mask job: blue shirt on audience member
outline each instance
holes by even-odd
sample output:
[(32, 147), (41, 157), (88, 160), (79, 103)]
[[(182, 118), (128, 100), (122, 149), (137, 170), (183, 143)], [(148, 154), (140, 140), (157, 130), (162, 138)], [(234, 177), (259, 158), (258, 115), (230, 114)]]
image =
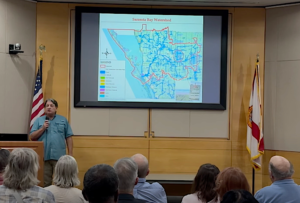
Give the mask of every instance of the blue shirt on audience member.
[(300, 201), (300, 187), (291, 179), (286, 179), (284, 180), (280, 180), (273, 182), (273, 184), (269, 186), (263, 188), (256, 193), (255, 196), (259, 203), (299, 203)]
[(165, 191), (163, 187), (158, 183), (153, 183), (151, 184), (147, 182), (145, 178), (139, 178), (139, 180), (137, 184), (134, 188), (133, 193), (134, 197), (138, 199), (144, 200), (150, 203), (167, 203), (167, 199)]
[[(65, 139), (68, 137), (72, 136), (73, 134), (72, 130), (66, 118), (62, 116), (58, 115), (55, 115), (53, 119), (49, 121), (49, 126), (40, 137), (37, 141), (43, 141), (44, 143), (44, 161), (51, 160), (58, 160), (61, 156), (66, 155), (66, 143)], [(38, 118), (37, 118), (32, 127), (30, 134), (35, 131), (41, 129), (45, 121), (46, 117), (47, 116), (43, 116)]]

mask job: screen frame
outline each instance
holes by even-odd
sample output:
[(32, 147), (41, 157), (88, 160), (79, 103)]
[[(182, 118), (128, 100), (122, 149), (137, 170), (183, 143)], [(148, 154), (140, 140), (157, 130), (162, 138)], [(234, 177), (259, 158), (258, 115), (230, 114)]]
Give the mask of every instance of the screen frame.
[[(79, 7), (75, 6), (75, 43), (74, 76), (74, 108), (86, 107), (91, 108), (101, 108), (105, 107), (112, 108), (153, 108), (176, 109), (192, 109), (215, 110), (226, 110), (227, 100), (227, 66), (228, 20), (228, 10), (191, 9), (185, 9), (147, 8), (125, 8), (119, 7), (115, 8), (109, 7)], [(81, 83), (80, 79), (81, 67), (81, 31), (82, 13), (104, 13), (127, 14), (142, 14), (175, 15), (195, 15), (218, 16), (222, 16), (221, 41), (221, 60), (220, 83), (220, 103), (191, 103), (159, 102), (141, 102), (97, 101), (80, 101), (80, 89)]]

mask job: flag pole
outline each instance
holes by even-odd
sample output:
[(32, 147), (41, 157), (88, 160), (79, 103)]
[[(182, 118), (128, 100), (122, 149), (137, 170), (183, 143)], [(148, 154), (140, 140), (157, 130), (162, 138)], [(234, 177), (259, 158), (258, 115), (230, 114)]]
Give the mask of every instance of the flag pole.
[(255, 170), (252, 166), (252, 194), (254, 197), (255, 185)]
[[(255, 191), (255, 170), (253, 166), (252, 167), (252, 195), (254, 195)], [(259, 63), (259, 54), (257, 54), (256, 62)]]
[(39, 51), (40, 55), (39, 60), (39, 69), (38, 69), (40, 72), (41, 80), (41, 84), (42, 82), (42, 78), (43, 80), (42, 76), (43, 76), (41, 69), (42, 71), (41, 67), (42, 67), (43, 56), (43, 52), (46, 52), (46, 48), (45, 45), (41, 44), (39, 47)]

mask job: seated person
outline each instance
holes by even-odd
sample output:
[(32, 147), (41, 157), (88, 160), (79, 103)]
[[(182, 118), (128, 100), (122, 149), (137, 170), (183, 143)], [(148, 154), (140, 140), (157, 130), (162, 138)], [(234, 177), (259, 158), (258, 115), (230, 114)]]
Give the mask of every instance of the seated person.
[(215, 186), (215, 182), (218, 175), (220, 171), (219, 170), (215, 165), (209, 164), (203, 164), (205, 165), (201, 165), (194, 179), (194, 181), (192, 187), (192, 194), (187, 195), (183, 197), (182, 202), (183, 203), (216, 203), (218, 198), (217, 199), (217, 194), (215, 190), (214, 191)]
[(8, 160), (10, 153), (8, 150), (4, 149), (0, 149), (0, 185), (4, 184), (3, 183), (3, 175), (5, 168), (8, 163)]
[(259, 203), (281, 203), (285, 202), (292, 203), (300, 203), (300, 186), (297, 185), (292, 178), (294, 171), (293, 166), (286, 158), (279, 156), (274, 156), (270, 159), (269, 166), (269, 170), (270, 178), (272, 182), (272, 185), (263, 188), (256, 193), (255, 196)]
[(44, 189), (51, 191), (55, 197), (56, 203), (83, 203), (87, 202), (83, 199), (82, 191), (74, 187), (80, 185), (80, 182), (78, 178), (78, 168), (76, 160), (73, 157), (68, 155), (63, 155), (65, 156), (60, 157), (55, 167), (53, 181), (54, 185), (49, 186)]
[(49, 191), (37, 186), (39, 182), (37, 178), (38, 171), (39, 167), (38, 156), (34, 150), (29, 148), (15, 148), (11, 153), (9, 157), (8, 164), (5, 169), (3, 185), (0, 186), (0, 202), (8, 202), (15, 203), (18, 201), (15, 199), (20, 198), (25, 203), (41, 203), (39, 202), (48, 203), (55, 203), (54, 195)]
[(133, 193), (133, 189), (136, 184), (137, 184), (138, 180), (137, 173), (138, 175), (138, 167), (137, 165), (132, 159), (128, 158), (122, 158), (124, 159), (120, 159), (114, 164), (114, 168), (118, 176), (119, 180), (119, 185), (118, 190), (119, 188), (119, 194), (118, 203), (146, 203), (146, 201), (137, 199), (134, 198)]
[(158, 183), (154, 183), (150, 184), (151, 183), (146, 182), (146, 177), (149, 173), (149, 166), (147, 158), (141, 154), (136, 154), (131, 157), (131, 159), (137, 164), (138, 168), (138, 182), (135, 186), (133, 191), (133, 195), (135, 198), (144, 200), (150, 203), (167, 203), (167, 199), (165, 191), (163, 187)]
[(222, 202), (221, 200), (221, 203), (258, 203), (258, 202), (253, 196), (251, 193), (245, 190), (233, 190), (228, 192), (224, 195)]
[(111, 166), (104, 164), (100, 164), (92, 167), (85, 173), (83, 183), (83, 188), (82, 193), (85, 199), (86, 200), (90, 203), (117, 203), (118, 199), (118, 179), (117, 175), (115, 171)]
[(236, 190), (240, 189), (248, 191), (250, 191), (250, 187), (246, 177), (240, 169), (235, 167), (229, 167), (220, 172), (220, 173), (217, 178), (216, 183), (216, 191), (218, 195), (218, 199), (220, 202), (222, 201), (224, 196), (228, 191), (232, 190)]

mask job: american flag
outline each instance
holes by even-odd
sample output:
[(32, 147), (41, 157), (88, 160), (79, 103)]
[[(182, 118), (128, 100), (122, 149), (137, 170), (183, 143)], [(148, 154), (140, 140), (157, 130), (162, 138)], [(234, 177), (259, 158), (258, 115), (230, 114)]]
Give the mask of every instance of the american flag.
[(31, 115), (30, 128), (31, 129), (33, 125), (35, 120), (39, 117), (44, 115), (44, 105), (42, 87), (42, 60), (40, 60), (40, 66), (36, 76), (35, 86), (33, 99)]

